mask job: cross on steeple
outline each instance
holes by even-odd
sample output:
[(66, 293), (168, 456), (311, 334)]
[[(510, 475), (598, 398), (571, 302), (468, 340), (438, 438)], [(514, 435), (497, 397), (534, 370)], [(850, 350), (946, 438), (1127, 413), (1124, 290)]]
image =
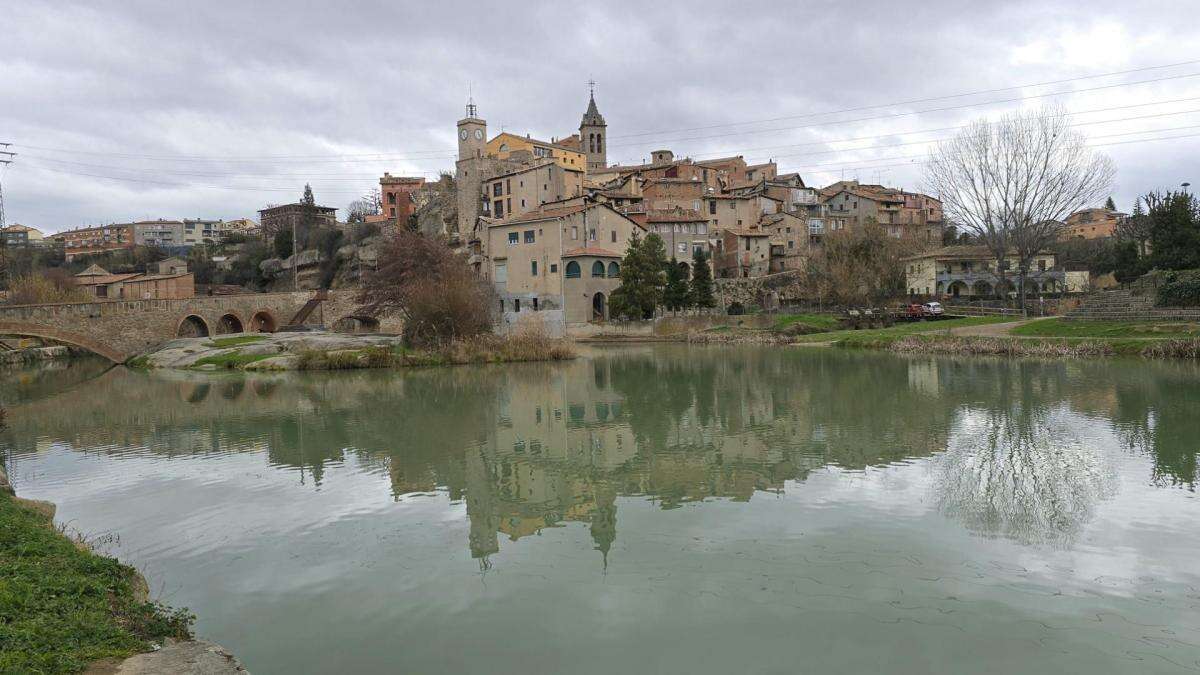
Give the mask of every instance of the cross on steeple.
[(589, 79), (588, 82), (590, 96), (594, 97), (594, 90), (596, 83), (594, 79)]

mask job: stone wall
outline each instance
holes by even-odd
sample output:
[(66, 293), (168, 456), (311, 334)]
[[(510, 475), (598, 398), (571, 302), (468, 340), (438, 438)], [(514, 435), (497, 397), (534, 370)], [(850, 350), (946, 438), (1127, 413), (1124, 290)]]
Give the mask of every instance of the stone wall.
[(787, 271), (759, 277), (727, 279), (715, 279), (715, 289), (714, 293), (718, 308), (727, 312), (732, 304), (736, 303), (746, 310), (757, 308), (765, 310), (776, 310), (782, 305), (806, 302), (801, 273), (797, 271)]

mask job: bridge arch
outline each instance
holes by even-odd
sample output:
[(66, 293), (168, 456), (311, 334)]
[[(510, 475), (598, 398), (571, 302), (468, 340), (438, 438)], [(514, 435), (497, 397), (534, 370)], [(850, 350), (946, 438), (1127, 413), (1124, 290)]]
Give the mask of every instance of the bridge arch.
[(259, 310), (252, 315), (250, 322), (250, 332), (259, 333), (275, 333), (278, 329), (278, 324), (273, 314), (267, 310)]
[(122, 363), (132, 356), (121, 351), (104, 342), (85, 334), (40, 325), (21, 322), (0, 321), (0, 334), (42, 338), (61, 342), (87, 350), (117, 363)]
[(240, 333), (244, 332), (244, 325), (240, 317), (235, 313), (231, 311), (222, 315), (218, 321), (216, 334), (221, 334)]
[(191, 314), (186, 316), (178, 323), (176, 331), (176, 337), (186, 338), (201, 337), (208, 337), (211, 333), (207, 322), (201, 317), (195, 314)]

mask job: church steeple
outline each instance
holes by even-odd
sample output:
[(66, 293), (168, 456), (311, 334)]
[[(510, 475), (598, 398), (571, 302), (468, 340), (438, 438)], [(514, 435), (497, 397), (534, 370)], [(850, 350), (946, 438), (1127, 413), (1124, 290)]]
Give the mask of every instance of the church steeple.
[(594, 97), (595, 81), (589, 81), (589, 104), (582, 118), (579, 130), (580, 144), (587, 157), (587, 167), (589, 171), (603, 169), (607, 166), (606, 157), (606, 123), (603, 116), (599, 112)]

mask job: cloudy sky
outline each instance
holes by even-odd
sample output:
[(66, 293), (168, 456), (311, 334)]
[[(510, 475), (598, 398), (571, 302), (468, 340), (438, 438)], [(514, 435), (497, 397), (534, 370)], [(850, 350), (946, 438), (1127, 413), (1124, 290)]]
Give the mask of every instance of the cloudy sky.
[(609, 125), (609, 162), (637, 163), (661, 146), (696, 158), (741, 154), (751, 161), (777, 160), (781, 171), (799, 171), (809, 185), (823, 185), (844, 177), (919, 190), (922, 159), (934, 143), (970, 120), (1050, 103), (1062, 104), (1097, 149), (1109, 154), (1119, 167), (1113, 197), (1126, 210), (1139, 192), (1200, 180), (1200, 29), (1194, 1), (982, 2), (931, 0), (903, 8), (896, 1), (757, 3), (750, 9), (733, 2), (546, 3), (370, 2), (86, 2), (0, 0), (5, 42), (0, 54), (0, 139), (20, 154), (1, 175), (9, 220), (55, 231), (81, 225), (159, 217), (251, 218), (267, 204), (295, 201), (308, 181), (320, 202), (341, 209), (374, 186), (380, 173), (433, 176), (453, 167), (456, 124), (470, 90), (492, 134), (504, 130), (546, 138), (574, 133), (587, 103), (587, 80), (595, 79), (597, 102)]

